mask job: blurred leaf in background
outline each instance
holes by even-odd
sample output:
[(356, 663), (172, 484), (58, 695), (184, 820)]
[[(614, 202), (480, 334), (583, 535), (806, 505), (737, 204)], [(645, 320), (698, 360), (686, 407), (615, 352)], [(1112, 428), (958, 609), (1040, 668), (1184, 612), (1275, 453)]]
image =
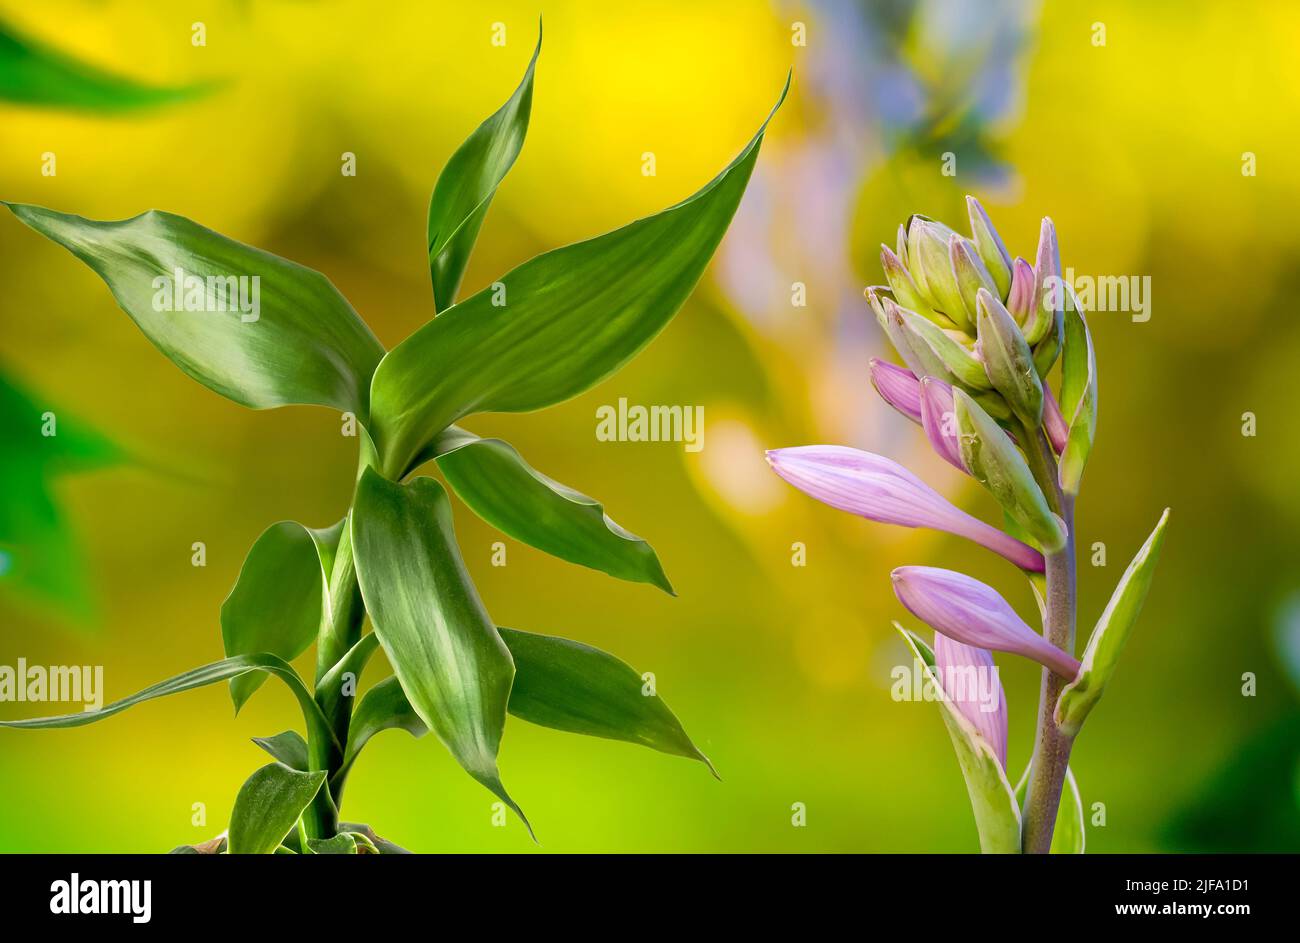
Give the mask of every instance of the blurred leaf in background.
[(5, 444), (0, 474), (0, 598), (35, 604), (82, 628), (93, 621), (95, 613), (93, 593), (72, 528), (58, 504), (54, 485), (61, 475), (96, 470), (122, 461), (122, 452), (111, 440), (63, 410), (51, 408), (42, 398), (19, 387), (0, 370), (0, 440)]
[(208, 84), (168, 87), (148, 85), (94, 66), (23, 35), (0, 19), (0, 100), (27, 105), (86, 111), (97, 114), (130, 112), (193, 99), (208, 93), (212, 87)]
[[(37, 397), (20, 388), (0, 370), (0, 438), (6, 450), (0, 474), (4, 503), (0, 507), (0, 594), (37, 602), (73, 624), (84, 626), (94, 621), (94, 596), (72, 529), (55, 497), (52, 480), (62, 473), (92, 470), (121, 461), (120, 449), (99, 432), (67, 415), (60, 421), (60, 412), (37, 406)], [(171, 87), (147, 85), (87, 63), (28, 37), (0, 19), (0, 102), (105, 115), (139, 111), (201, 97), (212, 89), (210, 83)]]

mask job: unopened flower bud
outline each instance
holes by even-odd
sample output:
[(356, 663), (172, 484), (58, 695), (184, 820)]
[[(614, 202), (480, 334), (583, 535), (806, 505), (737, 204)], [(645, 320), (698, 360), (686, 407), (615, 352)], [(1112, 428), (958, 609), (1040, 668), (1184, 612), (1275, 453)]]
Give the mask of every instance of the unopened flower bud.
[(994, 282), (999, 299), (1007, 299), (1012, 280), (1012, 261), (1008, 251), (987, 214), (977, 199), (972, 196), (967, 196), (968, 213), (971, 225), (973, 241), (979, 256)]
[(969, 333), (973, 331), (973, 324), (967, 316), (952, 267), (948, 244), (952, 232), (948, 227), (923, 217), (913, 216), (908, 231), (908, 269), (921, 292), (931, 307), (945, 315), (960, 329)]
[(1028, 318), (1024, 325), (1025, 337), (1031, 346), (1037, 345), (1051, 330), (1064, 309), (1064, 296), (1059, 248), (1053, 222), (1048, 216), (1042, 222), (1040, 237), (1034, 269), (1035, 277), (1033, 304)]
[(992, 384), (1028, 428), (1035, 429), (1040, 425), (1043, 406), (1042, 386), (1033, 359), (1033, 354), (1019, 327), (1001, 302), (987, 290), (981, 289), (978, 295), (978, 349)]
[(981, 288), (999, 297), (1001, 296), (990, 274), (976, 253), (974, 245), (968, 240), (954, 234), (949, 241), (950, 260), (967, 316), (973, 323), (977, 316), (976, 297)]

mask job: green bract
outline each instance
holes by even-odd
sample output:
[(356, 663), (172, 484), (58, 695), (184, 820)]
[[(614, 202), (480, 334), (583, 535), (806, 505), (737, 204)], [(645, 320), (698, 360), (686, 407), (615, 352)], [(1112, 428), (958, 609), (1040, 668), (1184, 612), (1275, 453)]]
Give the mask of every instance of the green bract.
[(926, 684), (930, 685), (940, 703), (942, 718), (950, 736), (967, 788), (979, 836), (981, 852), (988, 854), (1015, 854), (1021, 851), (1021, 818), (1018, 804), (1000, 762), (988, 743), (943, 692), (943, 688), (934, 673), (935, 664), (933, 650), (922, 640), (895, 621), (894, 625), (923, 671)]
[[(388, 353), (326, 276), (158, 210), (119, 222), (98, 222), (34, 206), (6, 204), (24, 223), (68, 249), (97, 273), (149, 340), (188, 375), (238, 404), (260, 409), (291, 404), (328, 405), (357, 419), (359, 459), (353, 504), (336, 524), (316, 530), (288, 520), (272, 525), (255, 541), (220, 615), (226, 659), (170, 679), (92, 713), (0, 723), (10, 727), (80, 727), (143, 701), (227, 680), (238, 709), (271, 673), (287, 683), (302, 707), (306, 737), (291, 730), (255, 742), (277, 761), (253, 773), (237, 797), (227, 840), (176, 849), (185, 852), (334, 854), (403, 852), (365, 826), (339, 822), (338, 810), (348, 773), (369, 739), (383, 730), (431, 731), (468, 773), (518, 812), (496, 768), (507, 713), (554, 729), (635, 743), (709, 764), (673, 714), (630, 666), (603, 652), (569, 640), (496, 627), (472, 583), (456, 544), (447, 492), (433, 478), (407, 478), (432, 458), (458, 496), (491, 525), (539, 550), (610, 575), (673, 590), (650, 544), (613, 522), (599, 502), (532, 469), (510, 445), (451, 425), (469, 414), (536, 410), (569, 399), (614, 373), (662, 330), (692, 292), (732, 220), (757, 159), (767, 121), (719, 175), (685, 201), (608, 234), (540, 255), (459, 303), (454, 297), (491, 200), (522, 149), (529, 121), (539, 45), (517, 90), (455, 151), (437, 181), (429, 207), (427, 246), (437, 316)], [(356, 682), (381, 646), (394, 673), (356, 697)], [(316, 641), (315, 685), (310, 688), (289, 664)], [(6, 47), (0, 35), (0, 87), (3, 92)]]
[(1153, 531), (1127, 568), (1089, 638), (1077, 677), (1063, 689), (1055, 709), (1055, 722), (1065, 733), (1075, 735), (1101, 696), (1115, 671), (1119, 657), (1140, 612), (1153, 579), (1169, 516), (1167, 508)]

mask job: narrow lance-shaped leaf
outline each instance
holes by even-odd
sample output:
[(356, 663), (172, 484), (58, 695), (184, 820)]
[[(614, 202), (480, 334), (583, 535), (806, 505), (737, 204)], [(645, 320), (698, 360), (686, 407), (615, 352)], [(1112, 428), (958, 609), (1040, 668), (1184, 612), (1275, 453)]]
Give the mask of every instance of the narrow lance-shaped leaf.
[(1095, 437), (1097, 417), (1097, 372), (1095, 354), (1090, 332), (1076, 299), (1067, 293), (1062, 361), (1062, 375), (1060, 407), (1069, 427), (1066, 443), (1059, 462), (1059, 479), (1063, 492), (1072, 495), (1078, 494), (1081, 477)]
[(96, 113), (124, 113), (194, 99), (208, 92), (212, 85), (192, 85), (173, 87), (147, 85), (79, 60), (17, 33), (7, 25), (0, 23), (0, 101), (43, 107), (52, 107)]
[(650, 583), (669, 593), (674, 592), (651, 545), (611, 520), (599, 502), (546, 476), (529, 466), (512, 446), (499, 439), (483, 439), (453, 425), (438, 438), (433, 448), (439, 466), (454, 491), (477, 515), (507, 535), (561, 559), (631, 581)]
[(292, 769), (280, 763), (271, 763), (254, 772), (241, 788), (237, 795), (232, 813), (228, 837), (230, 854), (273, 854), (319, 790), (326, 777), (325, 771), (305, 772)]
[(535, 66), (541, 46), (540, 25), (538, 42), (521, 82), (509, 100), (474, 131), (451, 157), (438, 178), (430, 202), (427, 231), (430, 268), (437, 312), (452, 306), (476, 238), (496, 190), (512, 166), (522, 147), (529, 123)]
[(99, 222), (30, 205), (6, 204), (27, 225), (68, 249), (105, 281), (120, 305), (155, 346), (193, 379), (239, 404), (258, 409), (293, 404), (325, 405), (366, 417), (370, 377), (384, 352), (383, 347), (335, 287), (320, 273), (217, 234), (185, 218), (156, 210), (123, 221)]
[(1086, 647), (1077, 678), (1063, 689), (1057, 703), (1055, 714), (1056, 723), (1067, 734), (1076, 735), (1088, 715), (1101, 697), (1114, 672), (1126, 641), (1139, 615), (1152, 581), (1169, 515), (1167, 508), (1149, 537), (1127, 568), (1094, 629)]
[(358, 484), (351, 522), (352, 547), (363, 597), (375, 630), (411, 706), (469, 774), (519, 812), (501, 783), (496, 762), (514, 670), (510, 654), (483, 606), (465, 568), (455, 540), (449, 503), (443, 488), (431, 478), (417, 478), (405, 486), (390, 481), (368, 468)]
[(727, 229), (749, 180), (767, 123), (721, 174), (690, 198), (658, 214), (593, 239), (540, 255), (500, 278), (497, 285), (455, 304), (393, 349), (377, 369), (372, 384), (372, 428), (386, 474), (399, 475), (438, 433), (465, 415), (484, 411), (519, 412), (535, 410), (569, 399), (611, 375), (659, 333), (691, 293)]
[(517, 672), (509, 703), (510, 713), (534, 724), (575, 733), (636, 743), (666, 753), (701, 761), (714, 771), (707, 757), (695, 746), (673, 713), (656, 693), (647, 694), (642, 676), (621, 660), (596, 648), (566, 639), (503, 628), (499, 629), (515, 660)]
[(987, 854), (994, 853), (1013, 854), (1020, 852), (1020, 814), (1011, 786), (992, 746), (961, 713), (945, 694), (933, 672), (934, 660), (933, 652), (925, 642), (895, 622), (894, 625), (921, 668), (927, 684), (932, 685), (940, 705), (942, 718), (950, 736), (967, 788), (978, 831), (981, 851)]
[[(1085, 815), (1077, 783), (1072, 768), (1067, 767), (1057, 816), (1049, 850), (1049, 854), (1083, 854), (1085, 850)], [(1016, 800), (1018, 807), (1023, 806), (1027, 790), (1029, 771), (1027, 766), (1016, 789)]]
[[(221, 607), (222, 636), (227, 656), (268, 652), (290, 661), (309, 648), (318, 630), (325, 600), (325, 574), (316, 541), (330, 541), (330, 531), (320, 531), (315, 535), (297, 522), (281, 521), (264, 531), (250, 549), (235, 585)], [(237, 712), (266, 678), (258, 673), (240, 676), (231, 681), (231, 695)]]
[[(614, 656), (593, 647), (562, 638), (498, 628), (515, 661), (516, 674), (508, 705), (510, 713), (534, 724), (573, 733), (640, 744), (660, 752), (702, 761), (717, 775), (707, 757), (693, 743), (674, 714), (657, 694), (646, 694), (644, 680), (635, 670)], [(427, 730), (410, 706), (394, 677), (371, 688), (362, 699), (353, 718), (346, 755), (349, 765), (372, 736), (386, 729), (401, 728), (418, 737)]]
[(310, 692), (292, 667), (277, 656), (261, 653), (231, 657), (191, 670), (153, 685), (133, 695), (106, 705), (100, 710), (53, 716), (0, 722), (0, 727), (40, 729), (78, 727), (97, 722), (145, 701), (228, 680), (251, 671), (267, 672), (284, 680), (301, 706), (309, 730), (314, 736), (337, 742)]

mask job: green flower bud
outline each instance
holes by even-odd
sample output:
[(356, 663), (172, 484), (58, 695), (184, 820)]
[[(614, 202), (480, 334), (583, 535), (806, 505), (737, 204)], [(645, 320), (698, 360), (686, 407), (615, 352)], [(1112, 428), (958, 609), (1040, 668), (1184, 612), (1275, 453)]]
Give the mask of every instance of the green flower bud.
[(882, 244), (881, 259), (883, 268), (893, 296), (901, 307), (917, 313), (944, 328), (954, 327), (953, 323), (946, 317), (933, 311), (927, 299), (923, 297), (916, 283), (902, 261), (886, 246)]
[(968, 319), (975, 323), (977, 316), (977, 293), (982, 289), (994, 294), (998, 291), (992, 277), (976, 253), (975, 246), (968, 240), (954, 234), (949, 241), (950, 262), (953, 270)]
[(977, 348), (993, 387), (1003, 396), (1013, 411), (1029, 429), (1037, 429), (1042, 420), (1043, 392), (1030, 347), (1011, 315), (999, 300), (986, 289), (980, 288), (977, 299), (978, 308), (977, 319), (978, 339)]
[(881, 293), (881, 288), (869, 287), (865, 292), (879, 324), (905, 364), (916, 377), (934, 376), (951, 384), (956, 381), (931, 348), (904, 325), (900, 309), (894, 301)]
[(1059, 249), (1053, 222), (1046, 216), (1042, 222), (1034, 271), (1035, 275), (1033, 303), (1028, 317), (1024, 324), (1025, 337), (1031, 346), (1037, 345), (1051, 330), (1064, 308), (1064, 294)]
[[(891, 317), (896, 313), (911, 340), (913, 349), (928, 348), (942, 364), (946, 373), (954, 378), (956, 384), (973, 390), (990, 389), (992, 384), (980, 359), (959, 340), (955, 339), (952, 334), (965, 338), (957, 332), (947, 332), (913, 312), (894, 305), (891, 311), (892, 302), (886, 300), (883, 304)], [(930, 373), (941, 378), (946, 379), (938, 374)]]
[(979, 256), (994, 282), (998, 299), (1007, 299), (1012, 280), (1012, 259), (1006, 247), (980, 203), (972, 196), (967, 195), (967, 202), (973, 240)]
[(945, 315), (962, 331), (973, 334), (973, 323), (967, 315), (952, 266), (947, 242), (954, 232), (944, 225), (920, 216), (913, 216), (909, 222), (908, 235), (908, 268), (917, 286), (931, 307)]
[(1000, 426), (960, 388), (953, 388), (954, 408), (962, 460), (974, 478), (986, 487), (1011, 518), (1040, 545), (1044, 553), (1055, 553), (1066, 545), (1067, 531), (1064, 521), (1051, 511), (1024, 458)]

